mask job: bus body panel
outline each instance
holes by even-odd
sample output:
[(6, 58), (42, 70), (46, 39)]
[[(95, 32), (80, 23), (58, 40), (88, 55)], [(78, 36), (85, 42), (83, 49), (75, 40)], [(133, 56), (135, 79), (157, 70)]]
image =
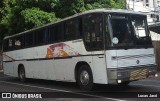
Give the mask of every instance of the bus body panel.
[[(135, 49), (119, 50), (117, 49), (116, 51), (110, 50), (112, 51), (106, 51), (106, 58), (108, 54), (110, 57), (107, 58), (107, 67), (108, 83), (111, 84), (117, 84), (119, 79), (120, 80), (122, 81), (120, 82), (133, 81), (141, 79), (144, 79), (151, 75), (154, 76), (157, 70), (156, 67), (154, 52), (154, 49), (152, 48), (146, 48), (148, 49), (143, 48), (141, 49)], [(115, 52), (114, 54), (112, 53)]]
[[(55, 44), (53, 44), (42, 46), (31, 48), (23, 49), (14, 51), (6, 52), (2, 53), (6, 55), (9, 57), (4, 57), (3, 61), (7, 61), (5, 62), (4, 63), (4, 74), (9, 75), (16, 77), (18, 77), (18, 66), (21, 64), (25, 67), (26, 77), (29, 78), (43, 79), (52, 80), (62, 81), (75, 82), (75, 68), (77, 63), (82, 61), (84, 62), (85, 61), (90, 67), (92, 71), (94, 80), (94, 83), (107, 84), (107, 76), (105, 70), (106, 72), (106, 65), (105, 60), (104, 51), (87, 52), (85, 49), (85, 47), (81, 39), (80, 39), (72, 41), (64, 42), (64, 44), (70, 46), (72, 50), (72, 51), (69, 53), (74, 55), (70, 56), (62, 57), (57, 57), (49, 59), (46, 58), (47, 48)], [(78, 51), (79, 54), (76, 56), (71, 52), (76, 52), (74, 51)], [(14, 59), (11, 62), (10, 58)], [(60, 44), (61, 43), (56, 43), (56, 44)], [(68, 50), (66, 49), (66, 51), (70, 51)]]
[(103, 84), (107, 84), (108, 83), (107, 80), (107, 76), (106, 65), (104, 52), (101, 52), (104, 54), (98, 55), (94, 55), (94, 51), (93, 53), (92, 61), (93, 67), (92, 71), (93, 69), (94, 82), (96, 83)]
[(13, 63), (14, 62), (6, 62), (8, 63), (4, 62), (3, 64), (4, 74), (11, 75), (9, 76), (14, 76), (13, 73), (13, 68), (14, 70)]
[(144, 66), (142, 65), (146, 66), (144, 65), (156, 64), (155, 62), (154, 49), (152, 48), (148, 48), (146, 49), (135, 49), (121, 50), (117, 50), (117, 57), (114, 59), (116, 59), (118, 63), (117, 62), (118, 66), (117, 64), (118, 69), (120, 67), (124, 67), (139, 66)]
[(107, 69), (110, 68), (117, 68), (117, 61), (113, 61), (112, 58), (112, 57), (117, 56), (117, 54), (116, 50), (106, 50), (106, 59)]

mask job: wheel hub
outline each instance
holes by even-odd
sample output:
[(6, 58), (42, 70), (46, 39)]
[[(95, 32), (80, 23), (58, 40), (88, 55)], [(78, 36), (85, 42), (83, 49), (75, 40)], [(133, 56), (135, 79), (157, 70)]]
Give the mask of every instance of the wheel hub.
[(89, 75), (87, 71), (82, 71), (80, 75), (80, 80), (82, 84), (83, 85), (87, 85), (89, 82)]

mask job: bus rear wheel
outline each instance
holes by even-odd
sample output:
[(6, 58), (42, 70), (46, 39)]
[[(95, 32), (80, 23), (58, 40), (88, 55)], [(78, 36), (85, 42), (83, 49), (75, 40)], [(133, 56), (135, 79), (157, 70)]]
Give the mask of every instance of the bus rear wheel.
[(93, 86), (93, 79), (92, 72), (89, 66), (87, 65), (82, 65), (78, 71), (78, 83), (81, 89), (87, 91), (91, 90)]
[(21, 66), (19, 70), (19, 78), (21, 82), (25, 82), (26, 80), (25, 71), (24, 66)]

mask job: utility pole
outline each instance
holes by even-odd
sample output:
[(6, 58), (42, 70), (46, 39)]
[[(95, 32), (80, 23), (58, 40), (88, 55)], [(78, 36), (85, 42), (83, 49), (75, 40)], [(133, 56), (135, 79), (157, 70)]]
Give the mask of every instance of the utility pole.
[[(156, 20), (157, 18), (156, 13), (155, 0), (153, 0), (153, 5), (154, 11), (153, 11), (155, 16), (154, 16)], [(156, 24), (156, 21), (155, 22)]]
[(135, 0), (133, 0), (133, 12), (135, 8)]

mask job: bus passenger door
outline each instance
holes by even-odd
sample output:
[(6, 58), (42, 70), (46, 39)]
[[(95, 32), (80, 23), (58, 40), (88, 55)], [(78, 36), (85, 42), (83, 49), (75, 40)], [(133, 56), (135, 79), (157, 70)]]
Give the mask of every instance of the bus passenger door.
[(103, 15), (102, 13), (98, 13), (96, 14), (90, 14), (85, 17), (84, 26), (84, 38), (85, 44), (87, 51), (90, 51), (92, 55), (92, 67), (91, 67), (93, 75), (94, 81), (92, 82), (97, 83), (105, 84), (107, 79), (106, 80), (107, 75), (106, 77), (106, 71), (105, 73), (106, 69), (105, 58), (104, 51), (103, 30)]

